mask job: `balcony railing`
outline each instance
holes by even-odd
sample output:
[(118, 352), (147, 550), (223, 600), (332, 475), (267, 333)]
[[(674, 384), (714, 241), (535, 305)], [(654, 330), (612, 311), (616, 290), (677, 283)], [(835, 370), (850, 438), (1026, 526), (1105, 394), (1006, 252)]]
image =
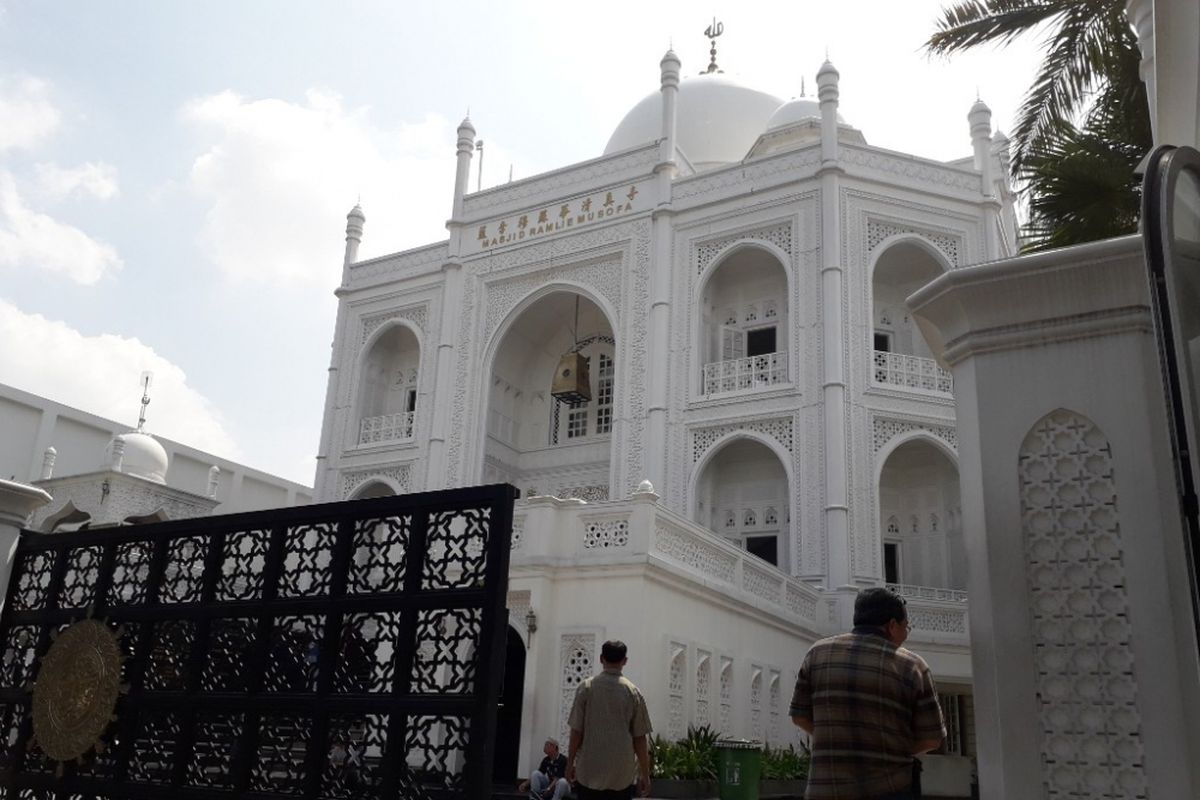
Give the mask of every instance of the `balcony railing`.
[(363, 418), (360, 424), (360, 431), (359, 444), (366, 444), (411, 439), (413, 435), (415, 413), (411, 411)]
[(951, 396), (953, 390), (951, 374), (938, 365), (935, 360), (916, 356), (882, 351), (873, 351), (873, 380), (874, 384), (920, 390)]
[(787, 354), (782, 352), (772, 353), (706, 364), (703, 368), (703, 394), (710, 395), (772, 386), (788, 382)]
[(933, 587), (899, 584), (886, 584), (887, 588), (899, 595), (906, 598), (966, 603), (968, 599), (968, 593), (964, 590), (959, 590)]

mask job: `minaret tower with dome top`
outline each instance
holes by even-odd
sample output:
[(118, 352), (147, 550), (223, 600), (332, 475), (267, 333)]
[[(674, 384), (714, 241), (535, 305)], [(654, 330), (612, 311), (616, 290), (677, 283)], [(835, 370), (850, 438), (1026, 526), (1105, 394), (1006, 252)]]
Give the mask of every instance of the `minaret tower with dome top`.
[[(794, 654), (821, 635), (847, 628), (854, 590), (886, 582), (908, 596), (916, 640), (969, 720), (971, 678), (953, 383), (926, 346), (904, 302), (912, 292), (946, 271), (1016, 252), (1012, 196), (1005, 182), (1005, 140), (973, 109), (961, 156), (941, 162), (878, 148), (838, 112), (841, 75), (827, 59), (815, 72), (817, 96), (786, 99), (741, 83), (729, 70), (688, 70), (672, 48), (658, 62), (658, 85), (617, 121), (602, 154), (546, 173), (471, 192), (468, 178), (477, 129), (466, 119), (457, 131), (457, 170), (445, 240), (376, 258), (357, 260), (363, 211), (351, 211), (317, 474), (318, 502), (504, 481), (518, 487), (510, 577), (510, 626), (527, 653), (509, 666), (523, 699), (500, 726), (521, 749), (497, 758), (525, 765), (548, 732), (562, 734), (564, 703), (608, 636), (623, 637), (638, 656), (634, 670), (664, 736), (682, 735), (688, 724), (710, 724), (730, 734), (787, 742), (786, 706)], [(588, 375), (565, 387), (559, 366), (583, 362)], [(969, 758), (970, 738), (964, 729), (946, 758)]]

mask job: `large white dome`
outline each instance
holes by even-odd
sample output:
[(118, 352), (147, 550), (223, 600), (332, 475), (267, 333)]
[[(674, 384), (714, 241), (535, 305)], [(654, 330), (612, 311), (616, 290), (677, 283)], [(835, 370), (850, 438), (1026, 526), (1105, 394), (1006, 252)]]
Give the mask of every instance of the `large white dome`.
[[(747, 87), (726, 75), (714, 73), (690, 77), (680, 81), (677, 104), (677, 145), (696, 170), (703, 170), (741, 161), (766, 128), (768, 121), (784, 101), (774, 95)], [(662, 131), (662, 94), (656, 90), (641, 100), (628, 112), (612, 134), (604, 152), (608, 154), (650, 143), (659, 139)]]

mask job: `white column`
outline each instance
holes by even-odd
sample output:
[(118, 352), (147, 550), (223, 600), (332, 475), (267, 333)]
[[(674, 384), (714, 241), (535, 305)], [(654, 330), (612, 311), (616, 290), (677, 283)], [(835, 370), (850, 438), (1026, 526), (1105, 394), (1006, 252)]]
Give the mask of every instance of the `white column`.
[[(454, 360), (457, 324), (461, 318), (464, 281), (463, 267), (458, 262), (443, 264), (443, 294), (435, 362), (434, 392), (430, 399), (433, 413), (428, 450), (425, 490), (434, 490), (459, 485), (465, 478), (469, 481), (471, 465), (464, 465), (465, 474), (453, 476), (446, 475), (446, 444), (449, 433), (450, 415), (454, 390)], [(464, 431), (460, 433), (465, 437), (468, 431)]]
[(51, 501), (51, 496), (42, 489), (8, 480), (0, 480), (0, 605), (7, 596), (7, 591), (11, 573), (13, 557), (21, 528), (25, 525), (31, 514)]
[(1200, 742), (1193, 721), (1200, 718), (1200, 678), (1187, 572), (1140, 238), (1132, 236), (950, 271), (908, 298), (932, 350), (954, 370), (964, 537), (969, 567), (970, 625), (980, 783), (984, 800), (1045, 796), (1045, 785), (1056, 786), (1063, 796), (1197, 797), (1200, 790)]
[(824, 507), (824, 533), (828, 544), (827, 585), (832, 588), (851, 584), (850, 551), (851, 544), (848, 521), (847, 428), (847, 399), (844, 354), (846, 327), (843, 312), (844, 285), (841, 246), (840, 184), (843, 171), (838, 161), (837, 118), (839, 73), (827, 60), (819, 70), (817, 78), (822, 121), (821, 154), (821, 216), (822, 394), (825, 502)]
[[(671, 50), (661, 60), (661, 90), (663, 101), (662, 137), (660, 143), (660, 162), (656, 167), (658, 202), (652, 217), (653, 258), (651, 305), (649, 312), (649, 366), (645, 461), (647, 476), (628, 475), (626, 481), (631, 482), (646, 478), (662, 490), (666, 485), (667, 470), (666, 465), (668, 398), (667, 386), (670, 361), (669, 321), (672, 264), (671, 259), (673, 230), (671, 223), (672, 182), (677, 172), (675, 156), (676, 102), (680, 77), (680, 60)], [(624, 491), (626, 487), (611, 487), (614, 493)]]
[(1155, 145), (1164, 144), (1200, 146), (1200, 45), (1200, 5), (1193, 0), (1126, 0), (1127, 17), (1136, 30), (1142, 57), (1139, 72), (1147, 87), (1150, 116)]

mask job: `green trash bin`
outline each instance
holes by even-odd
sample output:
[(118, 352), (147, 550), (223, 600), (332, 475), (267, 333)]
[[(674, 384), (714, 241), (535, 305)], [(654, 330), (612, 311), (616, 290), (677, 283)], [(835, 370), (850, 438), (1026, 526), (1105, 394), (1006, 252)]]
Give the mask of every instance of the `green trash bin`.
[(758, 800), (761, 769), (761, 745), (757, 742), (741, 739), (727, 739), (717, 741), (715, 745), (718, 750), (718, 779), (720, 800)]

